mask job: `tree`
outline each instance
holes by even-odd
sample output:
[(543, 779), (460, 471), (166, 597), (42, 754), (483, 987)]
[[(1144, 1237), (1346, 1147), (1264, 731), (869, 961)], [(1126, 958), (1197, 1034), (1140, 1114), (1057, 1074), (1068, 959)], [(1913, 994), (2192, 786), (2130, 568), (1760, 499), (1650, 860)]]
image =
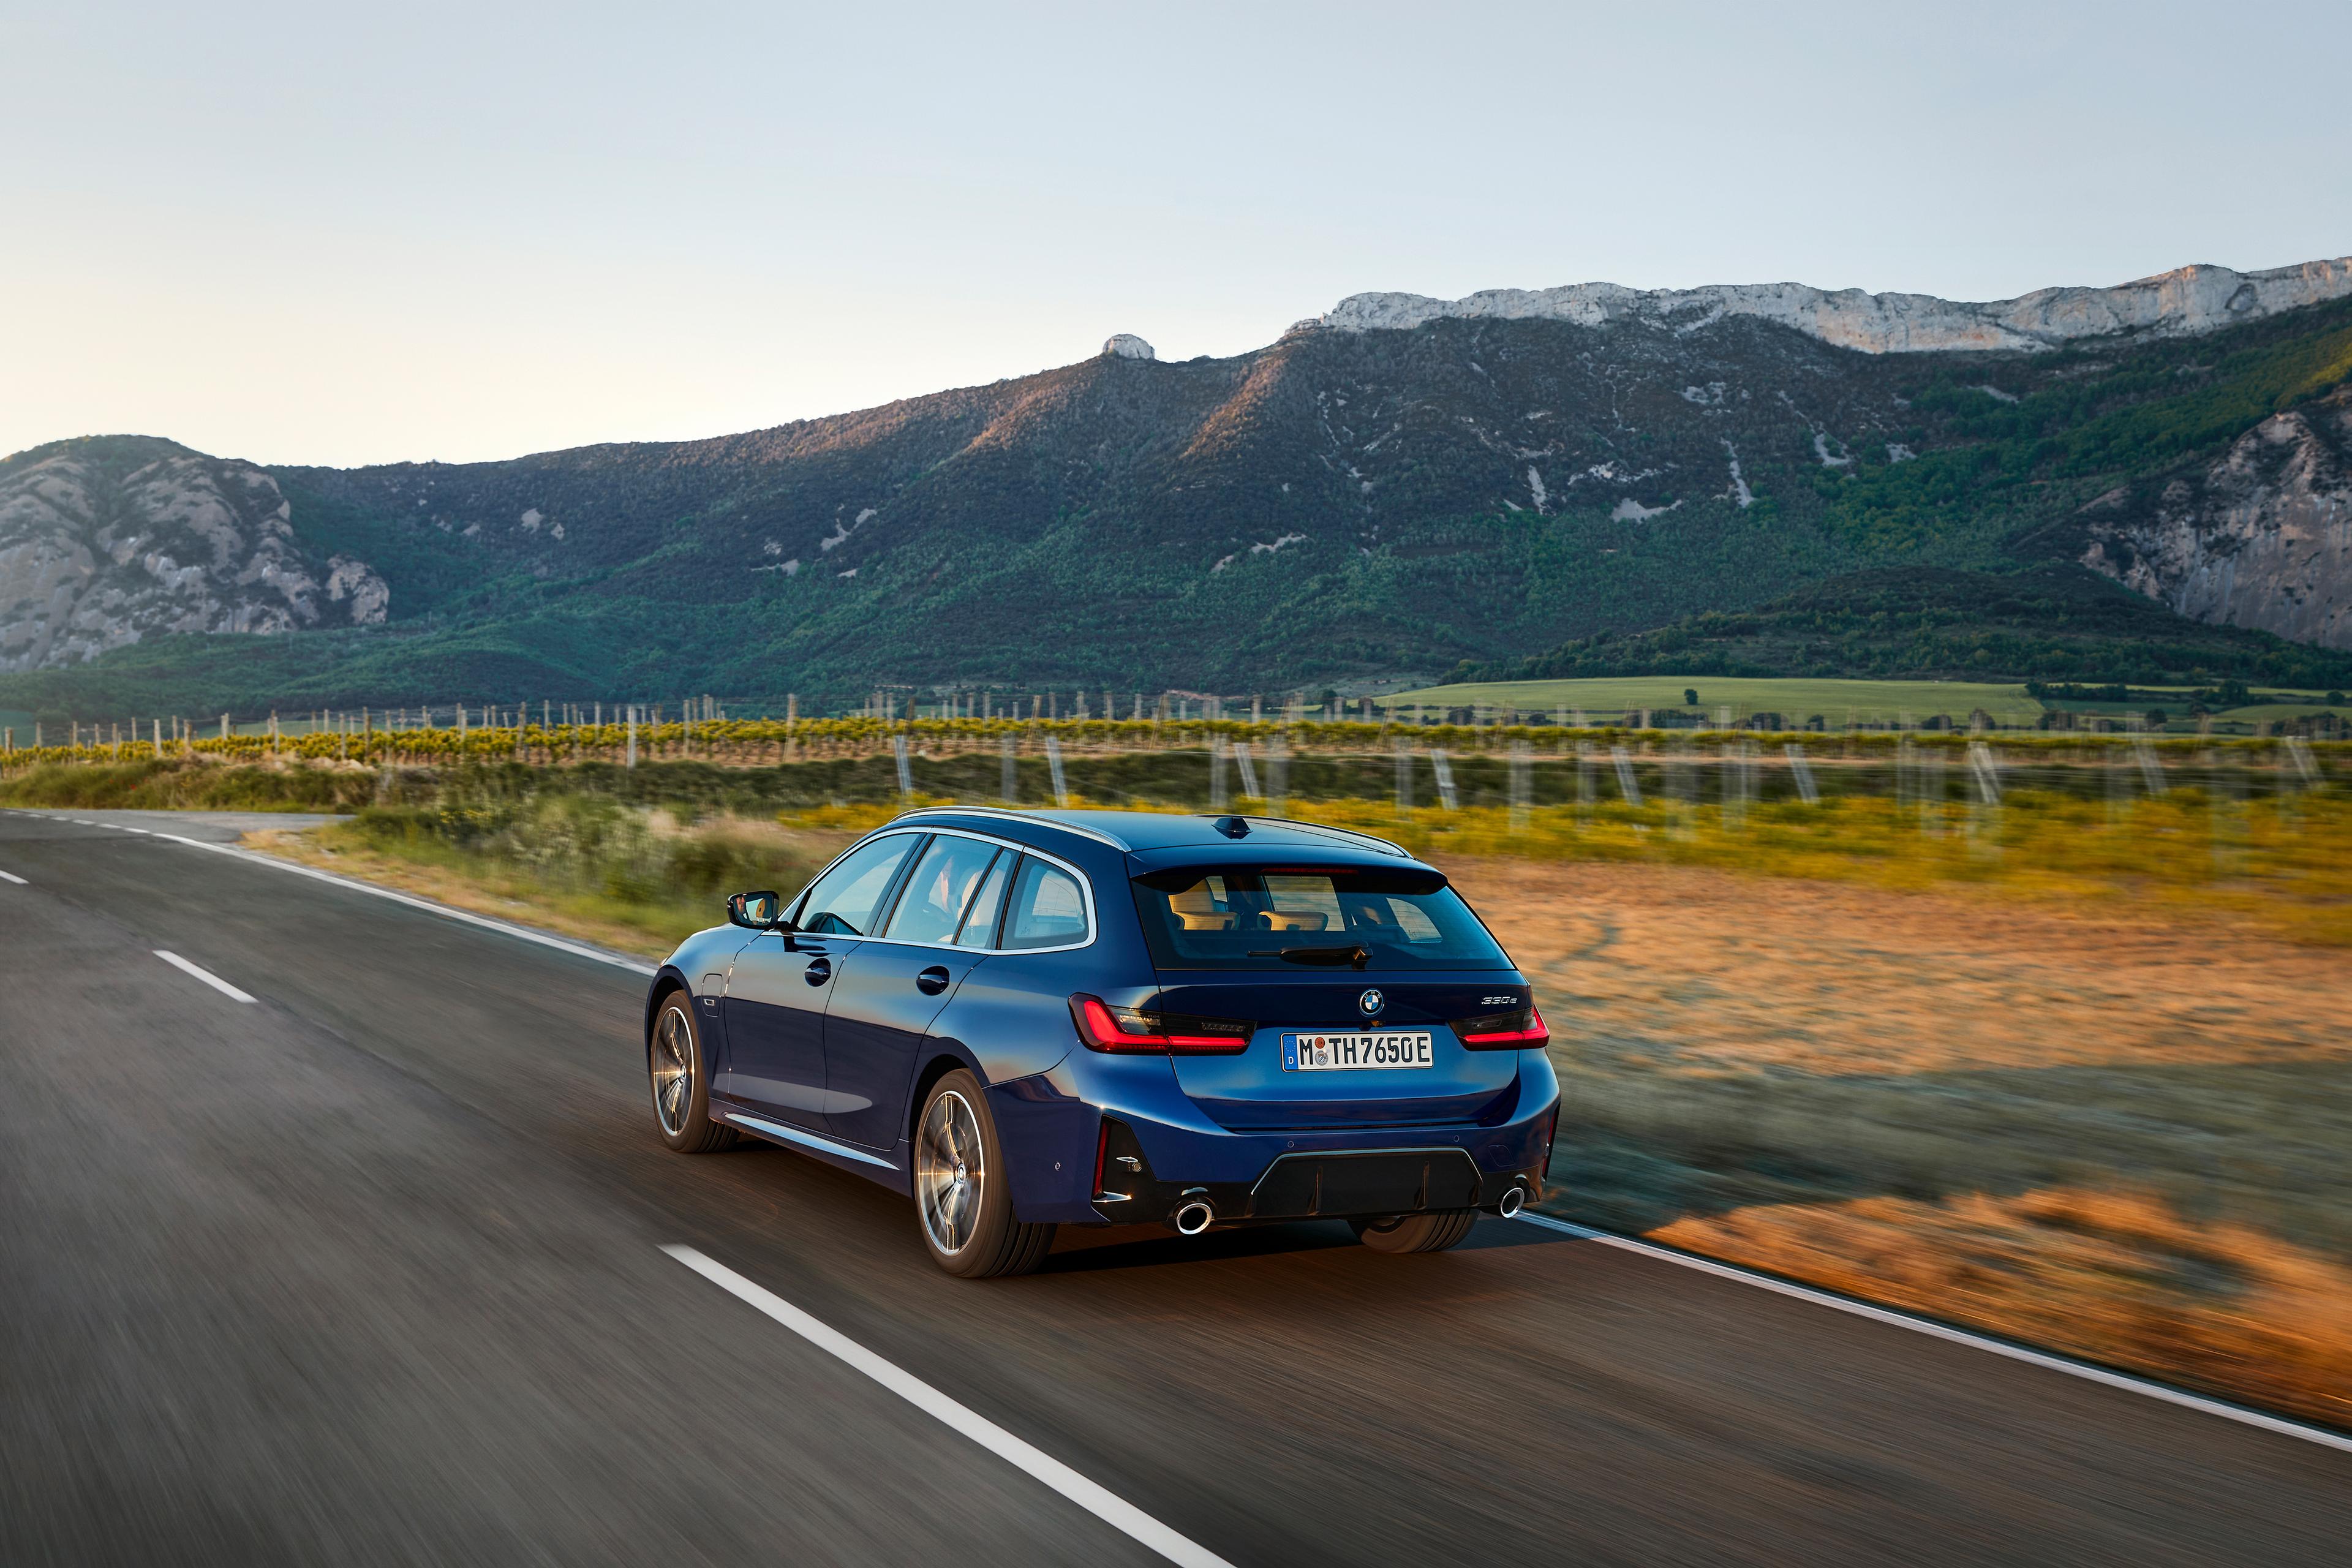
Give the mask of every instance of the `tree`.
[(1699, 703), (1699, 697), (1696, 689), (1685, 688), (1683, 694), (1683, 700), (1685, 706), (1696, 709)]

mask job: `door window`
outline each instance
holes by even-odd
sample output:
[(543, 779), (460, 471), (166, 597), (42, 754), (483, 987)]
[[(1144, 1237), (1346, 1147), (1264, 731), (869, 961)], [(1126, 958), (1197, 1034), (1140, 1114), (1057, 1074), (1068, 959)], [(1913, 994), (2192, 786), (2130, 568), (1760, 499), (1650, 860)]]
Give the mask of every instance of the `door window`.
[(1024, 860), (1015, 881), (1001, 947), (1007, 949), (1038, 948), (1078, 944), (1087, 940), (1087, 927), (1084, 897), (1078, 882), (1071, 874), (1033, 857)]
[(934, 838), (919, 861), (883, 934), (890, 939), (919, 943), (947, 943), (954, 937), (967, 908), (998, 851), (996, 846), (972, 839), (944, 836)]
[(989, 871), (971, 906), (955, 942), (957, 946), (984, 949), (993, 947), (1005, 889), (1018, 858), (1015, 852), (1007, 849), (1000, 855)]
[(880, 906), (905, 858), (920, 840), (920, 835), (898, 834), (869, 842), (856, 849), (820, 878), (803, 900), (796, 925), (802, 930), (816, 934), (870, 935)]

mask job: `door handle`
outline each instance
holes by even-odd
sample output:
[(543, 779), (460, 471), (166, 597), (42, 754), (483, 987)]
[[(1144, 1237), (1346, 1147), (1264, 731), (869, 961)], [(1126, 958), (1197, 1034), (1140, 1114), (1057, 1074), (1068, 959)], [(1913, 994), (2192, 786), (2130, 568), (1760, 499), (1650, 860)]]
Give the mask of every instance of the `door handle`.
[(832, 971), (832, 967), (828, 959), (818, 957), (810, 962), (804, 971), (804, 977), (811, 986), (822, 985), (829, 980)]
[(919, 972), (915, 978), (918, 988), (928, 994), (937, 995), (946, 989), (951, 979), (950, 972), (944, 966), (933, 965)]

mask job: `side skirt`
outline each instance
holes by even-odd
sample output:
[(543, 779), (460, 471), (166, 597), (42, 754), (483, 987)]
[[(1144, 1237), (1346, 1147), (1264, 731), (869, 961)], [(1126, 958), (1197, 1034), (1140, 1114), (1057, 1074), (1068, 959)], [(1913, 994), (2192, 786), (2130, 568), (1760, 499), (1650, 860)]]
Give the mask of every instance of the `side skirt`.
[(810, 1154), (903, 1194), (911, 1193), (910, 1179), (905, 1167), (892, 1160), (807, 1131), (728, 1108), (713, 1106), (712, 1118), (768, 1141)]

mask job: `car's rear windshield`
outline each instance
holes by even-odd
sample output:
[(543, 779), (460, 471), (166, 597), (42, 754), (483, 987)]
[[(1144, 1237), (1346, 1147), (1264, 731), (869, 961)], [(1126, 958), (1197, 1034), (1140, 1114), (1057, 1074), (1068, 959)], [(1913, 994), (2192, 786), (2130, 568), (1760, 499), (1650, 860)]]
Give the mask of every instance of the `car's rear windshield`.
[(1133, 891), (1155, 964), (1160, 969), (1497, 969), (1509, 967), (1509, 960), (1457, 894), (1434, 872), (1381, 867), (1290, 868), (1266, 866), (1181, 868), (1153, 872), (1134, 879)]

